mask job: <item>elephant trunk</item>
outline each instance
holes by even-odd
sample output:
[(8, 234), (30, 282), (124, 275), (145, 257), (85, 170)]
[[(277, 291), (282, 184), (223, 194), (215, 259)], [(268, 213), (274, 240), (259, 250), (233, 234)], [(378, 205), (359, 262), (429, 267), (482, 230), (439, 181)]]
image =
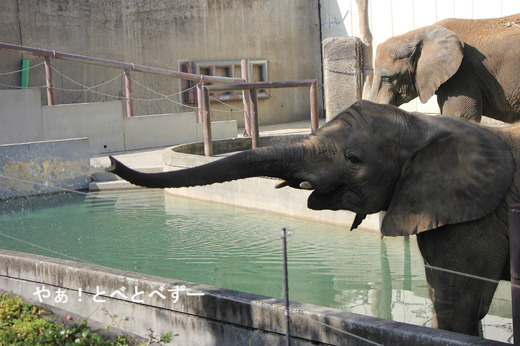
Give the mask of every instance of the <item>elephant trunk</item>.
[(376, 102), (377, 104), (378, 93), (380, 85), (380, 78), (377, 73), (374, 73), (372, 83), (370, 92), (368, 96), (368, 100), (372, 102)]
[(191, 168), (173, 171), (157, 173), (144, 173), (133, 170), (110, 156), (111, 165), (107, 170), (136, 185), (152, 188), (169, 188), (207, 185), (251, 177), (266, 176), (289, 180), (294, 179), (308, 151), (301, 145), (296, 144), (288, 146), (277, 146), (244, 151), (207, 164)]
[(391, 89), (391, 85), (387, 83), (384, 83), (381, 77), (377, 71), (373, 75), (372, 87), (369, 95), (368, 100), (375, 103), (384, 104), (389, 104), (398, 106), (403, 103), (398, 101), (398, 95)]

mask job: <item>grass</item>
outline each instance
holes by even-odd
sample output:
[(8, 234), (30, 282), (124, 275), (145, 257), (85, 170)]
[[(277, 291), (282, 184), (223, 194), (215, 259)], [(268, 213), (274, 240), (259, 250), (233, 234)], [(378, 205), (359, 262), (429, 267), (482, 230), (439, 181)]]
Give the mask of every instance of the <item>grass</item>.
[[(71, 345), (75, 344), (82, 345), (137, 345), (136, 339), (131, 336), (122, 335), (114, 339), (107, 339), (98, 333), (93, 332), (87, 324), (86, 318), (81, 324), (77, 324), (67, 327), (60, 323), (56, 323), (44, 316), (50, 314), (38, 306), (23, 301), (20, 297), (8, 293), (4, 294), (0, 294), (0, 345)], [(167, 333), (159, 338), (154, 337), (152, 331), (149, 336), (149, 340), (148, 344), (155, 342), (167, 343), (171, 341), (171, 333)]]

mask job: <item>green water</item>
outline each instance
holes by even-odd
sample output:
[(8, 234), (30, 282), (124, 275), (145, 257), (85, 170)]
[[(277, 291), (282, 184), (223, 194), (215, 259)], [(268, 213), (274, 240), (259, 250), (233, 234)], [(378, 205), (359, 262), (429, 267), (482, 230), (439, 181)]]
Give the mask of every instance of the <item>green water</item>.
[[(324, 306), (421, 325), (431, 325), (431, 303), (427, 295), (423, 263), (414, 238), (380, 238), (377, 232), (357, 230), (350, 232), (345, 227), (308, 221), (250, 209), (238, 208), (165, 195), (162, 190), (129, 190), (113, 192), (81, 194), (77, 193), (65, 193), (0, 201), (0, 248), (68, 259), (259, 294), (283, 298), (283, 274), (281, 229), (285, 227), (293, 234), (288, 238), (289, 290), (291, 300)], [(496, 298), (491, 313), (484, 321), (485, 337), (506, 341), (511, 337), (511, 299), (506, 293), (504, 298)]]

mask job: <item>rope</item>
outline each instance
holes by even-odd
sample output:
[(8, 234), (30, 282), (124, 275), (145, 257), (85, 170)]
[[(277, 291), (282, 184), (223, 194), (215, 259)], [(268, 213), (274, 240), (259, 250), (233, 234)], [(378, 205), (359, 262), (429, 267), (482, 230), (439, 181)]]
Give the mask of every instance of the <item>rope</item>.
[(21, 69), (9, 72), (6, 72), (0, 73), (0, 76), (9, 75), (23, 72), (24, 71), (30, 70), (38, 67), (44, 64), (43, 60), (42, 62), (33, 66), (31, 66), (28, 68)]
[(357, 75), (361, 74), (363, 70), (375, 70), (371, 67), (366, 67), (356, 68), (352, 71), (343, 71), (324, 67), (323, 70), (328, 71), (334, 73), (349, 75)]
[(210, 111), (214, 112), (244, 112), (244, 108), (241, 108), (233, 106), (222, 101), (215, 97), (211, 96), (210, 97), (210, 98), (228, 107), (232, 108), (233, 109), (228, 111), (213, 109)]
[[(52, 71), (61, 77), (82, 88), (78, 89), (65, 88), (53, 86), (53, 90), (68, 92), (90, 92), (101, 96), (118, 100), (126, 98), (120, 94), (116, 95), (95, 90), (116, 81), (126, 74), (123, 72), (108, 80), (95, 85), (89, 86), (79, 82), (70, 77), (58, 70), (55, 66), (51, 66)], [(193, 110), (198, 110), (198, 107), (190, 106), (174, 100), (172, 98), (195, 88), (203, 82), (203, 75), (201, 75), (200, 81), (195, 85), (187, 89), (182, 90), (178, 92), (167, 95), (162, 93), (147, 86), (132, 78), (130, 78), (131, 81), (142, 88), (152, 93), (161, 96), (157, 98), (148, 98), (132, 97), (131, 100), (145, 102), (154, 102), (167, 100), (176, 105)], [(236, 107), (230, 104), (224, 102), (215, 97), (210, 96), (212, 100), (214, 100), (230, 108), (230, 110), (226, 110), (212, 109), (212, 112), (244, 112), (243, 108)], [(18, 70), (0, 73), (0, 76), (4, 76), (19, 73), (27, 69)], [(0, 86), (15, 89), (21, 89), (21, 86), (0, 83)], [(47, 89), (46, 85), (29, 87), (27, 89)], [(28, 68), (29, 69), (33, 69), (45, 64), (43, 60), (42, 62)], [(134, 66), (131, 67), (133, 70)]]

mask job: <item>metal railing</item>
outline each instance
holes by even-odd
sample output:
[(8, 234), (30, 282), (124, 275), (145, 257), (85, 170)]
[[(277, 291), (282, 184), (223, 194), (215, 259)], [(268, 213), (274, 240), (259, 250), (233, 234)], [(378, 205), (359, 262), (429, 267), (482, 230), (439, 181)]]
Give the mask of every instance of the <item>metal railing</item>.
[[(318, 107), (317, 80), (306, 80), (247, 83), (247, 59), (242, 60), (241, 68), (243, 78), (236, 78), (193, 74), (189, 73), (141, 65), (73, 54), (0, 42), (0, 50), (27, 53), (44, 58), (47, 99), (47, 105), (55, 105), (55, 95), (52, 59), (60, 59), (124, 70), (125, 86), (126, 116), (130, 117), (134, 115), (133, 96), (133, 88), (131, 76), (131, 72), (149, 73), (198, 82), (197, 86), (199, 121), (203, 123), (204, 131), (204, 141), (205, 155), (213, 156), (211, 129), (211, 120), (209, 96), (209, 91), (220, 92), (242, 90), (246, 130), (247, 134), (252, 136), (252, 148), (259, 147), (258, 107), (257, 89), (284, 88), (310, 87), (311, 128), (314, 132), (318, 127)], [(205, 86), (203, 82), (221, 83), (221, 84)]]

